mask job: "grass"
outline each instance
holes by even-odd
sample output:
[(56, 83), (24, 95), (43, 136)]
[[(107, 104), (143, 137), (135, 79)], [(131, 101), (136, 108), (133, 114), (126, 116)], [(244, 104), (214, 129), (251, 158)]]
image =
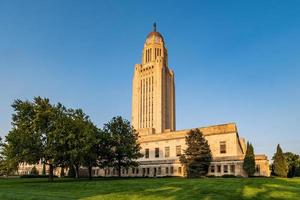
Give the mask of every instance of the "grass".
[(101, 199), (105, 200), (110, 199), (127, 199), (133, 200), (137, 199), (150, 200), (157, 200), (161, 199), (165, 200), (198, 199), (203, 199), (207, 200), (220, 199), (224, 200), (229, 199), (300, 199), (300, 178), (289, 179), (269, 178), (253, 178), (249, 179), (237, 178), (217, 178), (195, 179), (173, 178), (149, 178), (127, 179), (97, 179), (91, 180), (57, 179), (52, 183), (47, 181), (47, 179), (31, 179), (9, 178), (7, 179), (0, 179), (0, 199), (7, 200), (11, 199), (18, 200), (33, 200), (37, 199), (50, 200), (60, 200), (71, 199), (92, 200)]

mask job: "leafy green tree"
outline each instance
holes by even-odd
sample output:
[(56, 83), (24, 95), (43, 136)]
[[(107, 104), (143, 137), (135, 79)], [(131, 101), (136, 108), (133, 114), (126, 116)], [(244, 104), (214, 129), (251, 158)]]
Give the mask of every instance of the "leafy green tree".
[(281, 148), (279, 144), (277, 146), (277, 150), (274, 156), (273, 155), (273, 160), (274, 172), (277, 176), (282, 177), (287, 177), (288, 169), (288, 167), (285, 159)]
[(199, 129), (192, 129), (185, 138), (185, 140), (187, 147), (183, 154), (181, 155), (180, 160), (182, 164), (186, 166), (187, 173), (187, 177), (189, 178), (193, 178), (205, 176), (208, 172), (209, 165), (212, 160), (212, 156), (211, 152), (210, 147), (207, 141), (204, 137), (202, 133)]
[(72, 164), (69, 168), (68, 173), (68, 177), (75, 178), (76, 174), (74, 173), (76, 173), (73, 165)]
[(84, 143), (85, 144), (82, 150), (83, 150), (84, 154), (83, 162), (83, 166), (86, 166), (88, 169), (88, 174), (90, 180), (92, 177), (92, 167), (94, 167), (98, 166), (98, 153), (100, 149), (101, 151), (100, 141), (100, 137), (101, 131), (89, 120), (87, 120), (86, 123)]
[(108, 151), (108, 153), (111, 157), (107, 157), (108, 165), (113, 167), (117, 169), (119, 178), (121, 175), (121, 168), (137, 167), (139, 163), (135, 160), (143, 156), (140, 152), (141, 147), (138, 142), (138, 134), (130, 124), (130, 122), (126, 120), (119, 116), (113, 117), (111, 121), (104, 125), (103, 132), (104, 130), (105, 137), (109, 138), (107, 141), (111, 143), (111, 151)]
[(253, 176), (255, 172), (255, 160), (254, 149), (251, 143), (247, 142), (247, 148), (246, 153), (244, 159), (243, 165), (243, 169), (244, 169), (248, 176), (249, 177)]
[(292, 178), (290, 177), (294, 177), (296, 176), (296, 172), (298, 165), (298, 163), (300, 159), (299, 155), (295, 154), (291, 152), (287, 152), (283, 154), (287, 164), (288, 168), (288, 172), (287, 177)]
[(17, 100), (12, 104), (15, 112), (12, 117), (13, 128), (6, 137), (7, 144), (5, 147), (8, 160), (12, 161), (19, 164), (23, 162), (30, 164), (37, 164), (41, 159), (45, 165), (49, 165), (49, 180), (53, 181), (53, 172), (54, 168), (60, 166), (63, 160), (62, 157), (63, 152), (60, 146), (65, 146), (64, 141), (59, 140), (57, 136), (57, 129), (61, 132), (66, 129), (58, 129), (58, 125), (63, 121), (61, 117), (65, 115), (64, 110), (61, 104), (55, 105), (51, 105), (48, 98), (35, 97), (33, 102)]
[(30, 172), (31, 175), (38, 175), (39, 173), (39, 172), (36, 167), (37, 166), (33, 166)]

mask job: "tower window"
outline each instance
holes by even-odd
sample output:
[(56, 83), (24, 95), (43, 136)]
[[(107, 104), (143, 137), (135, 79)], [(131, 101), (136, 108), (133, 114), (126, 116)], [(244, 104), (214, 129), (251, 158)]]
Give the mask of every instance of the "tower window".
[(221, 154), (225, 154), (226, 152), (226, 143), (227, 142), (224, 141), (220, 142), (220, 152)]

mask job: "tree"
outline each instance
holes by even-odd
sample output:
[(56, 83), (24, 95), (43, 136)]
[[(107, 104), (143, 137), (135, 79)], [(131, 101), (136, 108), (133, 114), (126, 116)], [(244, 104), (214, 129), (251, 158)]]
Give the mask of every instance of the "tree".
[(247, 142), (247, 148), (246, 153), (244, 159), (243, 165), (243, 169), (244, 169), (248, 176), (249, 177), (253, 176), (255, 172), (255, 160), (254, 149), (251, 143)]
[(31, 175), (38, 175), (39, 173), (39, 172), (35, 166), (33, 166), (30, 172)]
[(57, 126), (64, 122), (65, 110), (61, 104), (55, 105), (51, 105), (48, 98), (35, 97), (33, 102), (17, 100), (16, 99), (12, 105), (14, 109), (14, 113), (12, 117), (12, 123), (13, 127), (6, 137), (7, 143), (5, 147), (7, 159), (13, 163), (19, 164), (24, 162), (30, 164), (37, 164), (41, 159), (44, 165), (45, 164), (49, 166), (49, 180), (53, 181), (53, 172), (54, 168), (60, 166), (63, 161), (62, 156), (64, 149), (60, 148), (65, 145), (64, 141), (57, 137), (57, 132), (62, 132), (66, 129), (59, 129), (64, 126)]
[(283, 154), (282, 150), (279, 144), (277, 146), (277, 150), (274, 156), (273, 155), (273, 160), (274, 172), (277, 176), (282, 177), (287, 177), (288, 169), (288, 165), (287, 167), (286, 161)]
[(290, 177), (294, 177), (296, 176), (296, 172), (298, 165), (298, 163), (300, 159), (299, 155), (295, 154), (291, 152), (287, 152), (283, 154), (288, 167), (288, 172), (287, 177), (292, 178)]
[(189, 178), (193, 178), (205, 176), (207, 174), (210, 163), (212, 159), (212, 155), (211, 152), (210, 147), (207, 141), (204, 137), (202, 133), (199, 129), (192, 129), (185, 138), (187, 148), (188, 149), (184, 150), (184, 154), (181, 155), (180, 160), (181, 163), (186, 166), (187, 172), (187, 177)]
[(88, 174), (90, 180), (92, 177), (92, 167), (94, 167), (98, 166), (98, 154), (99, 150), (101, 150), (100, 142), (100, 138), (101, 130), (100, 130), (89, 120), (87, 120), (86, 123), (84, 143), (84, 146), (82, 150), (83, 150), (84, 154), (83, 162), (83, 166), (86, 166), (88, 169)]
[(119, 116), (113, 117), (111, 121), (104, 125), (104, 129), (103, 129), (106, 139), (110, 138), (106, 141), (110, 142), (111, 150), (107, 152), (110, 157), (103, 158), (108, 161), (106, 165), (116, 168), (118, 171), (118, 176), (121, 177), (121, 169), (124, 168), (134, 167), (138, 166), (138, 162), (135, 160), (143, 156), (140, 152), (141, 147), (138, 142), (138, 134), (130, 124), (130, 122), (126, 120)]

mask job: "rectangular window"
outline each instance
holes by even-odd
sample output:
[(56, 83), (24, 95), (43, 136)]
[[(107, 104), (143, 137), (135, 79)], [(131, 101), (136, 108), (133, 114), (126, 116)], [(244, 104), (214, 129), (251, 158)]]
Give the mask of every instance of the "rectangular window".
[(170, 147), (165, 147), (165, 157), (170, 157)]
[(158, 167), (158, 175), (161, 175), (161, 167)]
[(149, 158), (149, 149), (145, 149), (145, 158)]
[(132, 174), (135, 174), (135, 168), (132, 168)]
[(174, 173), (174, 169), (172, 165), (170, 168), (170, 173), (173, 174)]
[(260, 173), (260, 165), (256, 165), (255, 171), (258, 173)]
[(235, 173), (235, 165), (231, 165), (230, 168), (231, 173)]
[(158, 158), (159, 156), (159, 148), (155, 148), (155, 158)]
[(169, 174), (169, 167), (167, 167), (165, 168), (166, 172), (165, 170), (166, 174)]
[(176, 156), (181, 156), (181, 146), (179, 145), (180, 146), (176, 146)]
[(146, 174), (146, 169), (144, 168), (142, 168), (143, 174), (141, 175), (145, 176)]
[(150, 173), (150, 168), (147, 168), (147, 175), (151, 174)]
[(224, 173), (228, 173), (228, 165), (224, 165), (223, 167), (223, 171)]
[(182, 167), (178, 167), (178, 173), (181, 174), (182, 172)]
[(221, 173), (221, 165), (217, 165), (217, 172), (220, 173)]
[(225, 154), (226, 152), (226, 143), (227, 142), (224, 141), (220, 142), (220, 152), (221, 154)]
[(215, 172), (215, 166), (213, 164), (210, 168), (210, 172), (213, 173)]
[(136, 169), (136, 174), (139, 174), (139, 168)]

